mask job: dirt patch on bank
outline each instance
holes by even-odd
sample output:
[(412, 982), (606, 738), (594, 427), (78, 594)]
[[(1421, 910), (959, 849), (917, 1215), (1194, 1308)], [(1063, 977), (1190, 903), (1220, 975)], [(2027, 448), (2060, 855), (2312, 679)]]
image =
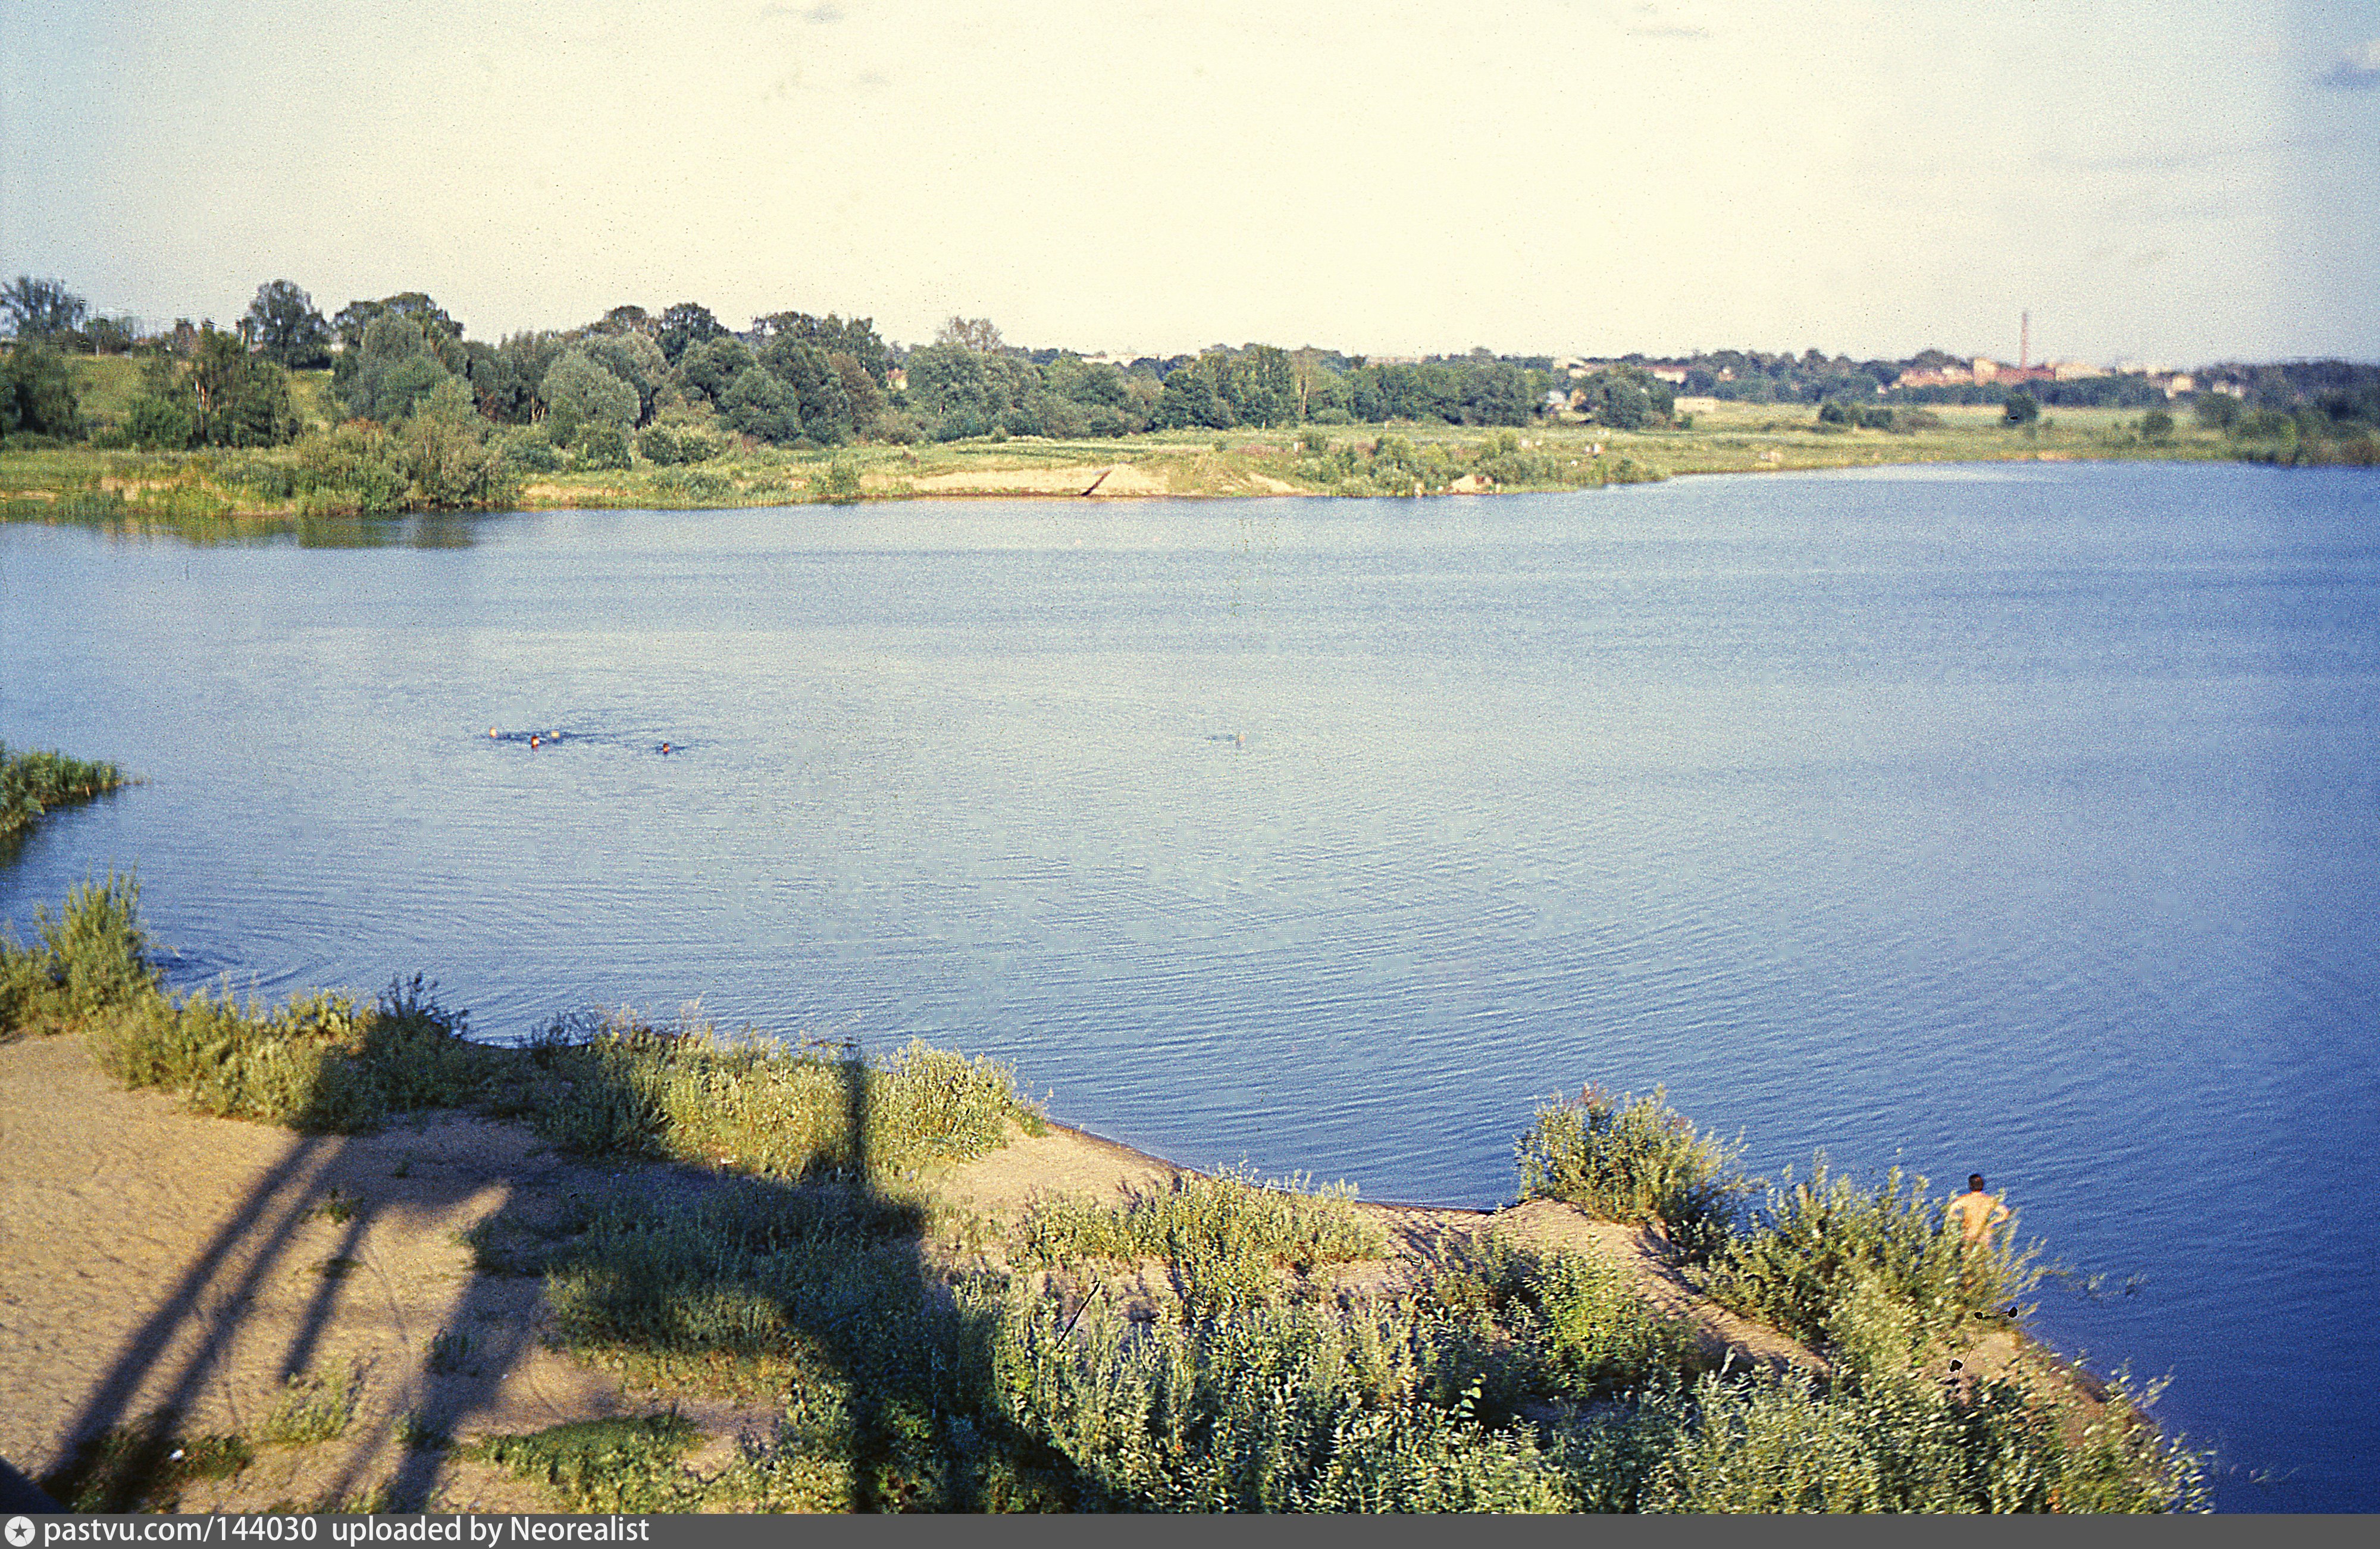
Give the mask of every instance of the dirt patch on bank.
[(1130, 496), (1163, 496), (1173, 492), (1169, 481), (1134, 464), (963, 470), (912, 479), (911, 488), (919, 494), (953, 493), (1066, 495), (1108, 498)]

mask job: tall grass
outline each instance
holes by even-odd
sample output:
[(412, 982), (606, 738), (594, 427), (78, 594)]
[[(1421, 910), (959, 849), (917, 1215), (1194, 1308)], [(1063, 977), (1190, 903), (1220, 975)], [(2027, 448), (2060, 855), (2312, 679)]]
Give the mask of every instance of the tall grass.
[(532, 1061), (555, 1078), (528, 1114), (541, 1135), (580, 1154), (646, 1156), (714, 1165), (759, 1177), (879, 1179), (983, 1155), (1005, 1144), (1011, 1122), (1034, 1131), (1044, 1124), (1038, 1109), (1022, 1097), (1006, 1065), (912, 1044), (890, 1059), (869, 1061), (846, 1049), (793, 1048), (759, 1039), (724, 1040), (691, 1010), (667, 1029), (620, 1011), (558, 1019), (527, 1047)]
[(1279, 1300), (1283, 1272), (1308, 1277), (1326, 1265), (1378, 1258), (1389, 1252), (1386, 1232), (1354, 1210), (1352, 1186), (1332, 1186), (1310, 1192), (1304, 1179), (1261, 1184), (1246, 1170), (1227, 1170), (1216, 1176), (1181, 1175), (1168, 1187), (1113, 1205), (1069, 1198), (1046, 1202), (1033, 1210), (1021, 1231), (1026, 1254), (1052, 1267), (1073, 1268), (1087, 1258), (1120, 1263), (1163, 1259), (1173, 1275), (1184, 1316), (1194, 1319)]
[(195, 993), (179, 1004), (157, 993), (119, 1012), (96, 1041), (102, 1066), (128, 1086), (162, 1088), (181, 1094), (200, 1112), (319, 1132), (355, 1133), (377, 1130), (396, 1113), (479, 1103), (504, 1062), (505, 1052), (468, 1041), (466, 1014), (439, 1005), (432, 987), (418, 975), (394, 984), (373, 1002), (362, 1006), (345, 992), (315, 992), (279, 1008), (238, 1003), (228, 987)]
[(115, 764), (72, 758), (55, 751), (13, 752), (0, 741), (0, 838), (25, 830), (49, 810), (89, 801), (127, 782)]
[(36, 909), (38, 946), (19, 946), (11, 934), (0, 942), (0, 1040), (34, 1033), (56, 1033), (161, 998), (157, 972), (148, 957), (148, 939), (138, 920), (138, 877), (110, 873), (104, 882), (89, 881), (72, 889), (61, 913), (54, 917), (45, 905)]
[(1617, 1097), (1590, 1083), (1575, 1100), (1548, 1102), (1536, 1109), (1534, 1126), (1515, 1143), (1522, 1196), (1565, 1200), (1608, 1220), (1652, 1226), (1690, 1258), (1706, 1257), (1726, 1241), (1733, 1228), (1739, 1202), (1755, 1186), (1737, 1170), (1742, 1144), (1699, 1133), (1688, 1119), (1670, 1107), (1660, 1088), (1650, 1097)]

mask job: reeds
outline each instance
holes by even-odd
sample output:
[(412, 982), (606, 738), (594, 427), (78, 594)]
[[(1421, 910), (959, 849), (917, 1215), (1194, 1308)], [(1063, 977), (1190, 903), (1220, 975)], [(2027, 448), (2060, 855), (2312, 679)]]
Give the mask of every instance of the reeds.
[(0, 741), (0, 838), (27, 829), (49, 810), (90, 801), (127, 782), (115, 764), (72, 758), (55, 751), (13, 752)]

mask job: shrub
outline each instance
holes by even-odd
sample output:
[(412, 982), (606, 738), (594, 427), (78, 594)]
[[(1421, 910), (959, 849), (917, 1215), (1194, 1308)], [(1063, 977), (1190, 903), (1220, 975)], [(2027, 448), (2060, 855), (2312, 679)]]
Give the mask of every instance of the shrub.
[(1615, 1097), (1589, 1083), (1575, 1101), (1554, 1100), (1537, 1107), (1535, 1126), (1515, 1143), (1522, 1196), (1563, 1199), (1606, 1219), (1652, 1226), (1689, 1257), (1706, 1257), (1728, 1240), (1740, 1201), (1755, 1186), (1736, 1169), (1742, 1145), (1699, 1134), (1686, 1119), (1668, 1107), (1662, 1088), (1647, 1098)]
[(1727, 1306), (1767, 1320), (1803, 1339), (1830, 1345), (1850, 1354), (1854, 1369), (1891, 1363), (1896, 1352), (1913, 1352), (1926, 1341), (1952, 1336), (1977, 1316), (2022, 1314), (2021, 1301), (2042, 1278), (2034, 1248), (1963, 1247), (1959, 1233), (1947, 1228), (1943, 1204), (1928, 1198), (1926, 1180), (1891, 1168), (1881, 1184), (1864, 1189), (1844, 1175), (1830, 1175), (1821, 1156), (1807, 1183), (1786, 1181), (1769, 1192), (1754, 1229), (1736, 1236), (1713, 1260), (1704, 1281), (1708, 1293)]
[(577, 469), (590, 471), (611, 471), (626, 469), (632, 466), (626, 433), (621, 427), (609, 421), (590, 419), (581, 427), (575, 441)]
[(45, 906), (36, 910), (40, 946), (21, 949), (11, 939), (0, 942), (0, 1037), (64, 1031), (82, 1020), (162, 999), (156, 970), (148, 958), (148, 940), (138, 921), (138, 877), (111, 873), (104, 883), (87, 882), (72, 890), (61, 914), (54, 918)]

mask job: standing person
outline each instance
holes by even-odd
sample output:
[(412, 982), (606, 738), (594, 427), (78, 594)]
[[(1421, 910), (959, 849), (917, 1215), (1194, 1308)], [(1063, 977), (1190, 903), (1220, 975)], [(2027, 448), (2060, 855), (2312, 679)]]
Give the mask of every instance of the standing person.
[(1972, 1174), (1968, 1181), (1969, 1192), (1951, 1200), (1948, 1207), (1948, 1218), (1961, 1227), (1962, 1246), (1990, 1248), (1993, 1228), (2013, 1214), (2005, 1204), (1986, 1191), (1985, 1178), (1979, 1174)]

